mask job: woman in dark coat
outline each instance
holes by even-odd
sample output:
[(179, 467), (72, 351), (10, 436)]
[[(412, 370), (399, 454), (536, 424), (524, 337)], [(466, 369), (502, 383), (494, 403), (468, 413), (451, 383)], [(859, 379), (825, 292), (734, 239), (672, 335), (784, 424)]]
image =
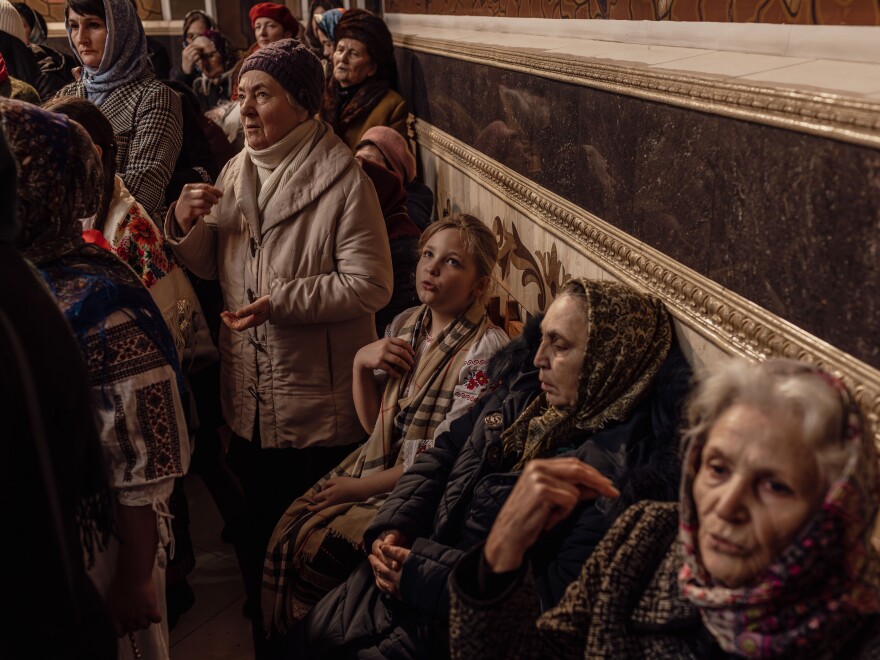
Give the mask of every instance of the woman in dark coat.
[[(484, 540), (519, 471), (530, 459), (571, 454), (613, 479), (633, 502), (646, 497), (672, 499), (675, 493), (675, 466), (672, 479), (662, 477), (676, 463), (675, 438), (679, 403), (687, 382), (686, 364), (673, 346), (673, 333), (668, 314), (659, 301), (614, 283), (579, 280), (569, 284), (548, 310), (540, 331), (533, 326), (503, 356), (502, 374), (494, 373), (497, 388), (482, 399), (468, 416), (459, 420), (406, 473), (364, 537), (365, 547), (373, 549), (369, 564), (363, 564), (348, 581), (317, 605), (293, 644), (333, 657), (411, 658), (436, 656), (444, 644), (449, 598), (446, 582), (453, 565), (467, 550)], [(542, 562), (536, 569), (547, 606), (557, 601), (618, 512), (609, 503), (579, 507), (541, 548)]]
[(593, 497), (582, 480), (558, 471), (540, 483), (523, 481), (516, 486), (484, 545), (472, 550), (455, 569), (452, 579), (451, 651), (454, 658), (762, 658), (880, 658), (880, 559), (871, 539), (878, 510), (878, 457), (873, 437), (843, 382), (813, 366), (782, 360), (754, 365), (739, 359), (713, 368), (692, 399), (680, 503), (642, 502), (628, 509), (604, 538), (558, 606), (540, 617), (525, 557), (532, 540), (546, 528), (576, 500)]
[(387, 126), (404, 135), (407, 114), (406, 103), (396, 90), (397, 74), (391, 33), (382, 19), (369, 11), (361, 9), (353, 9), (345, 12), (335, 28), (335, 49), (332, 56), (333, 72), (326, 85), (321, 117), (332, 125), (336, 134), (353, 150), (367, 130), (374, 126)]

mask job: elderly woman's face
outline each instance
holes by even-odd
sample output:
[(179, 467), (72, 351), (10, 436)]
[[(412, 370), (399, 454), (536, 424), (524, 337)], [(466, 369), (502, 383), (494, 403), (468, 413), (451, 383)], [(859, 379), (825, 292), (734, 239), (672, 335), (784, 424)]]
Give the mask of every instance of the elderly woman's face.
[(83, 65), (95, 69), (99, 68), (104, 54), (108, 32), (105, 21), (98, 16), (90, 15), (82, 15), (70, 10), (67, 17), (70, 37), (72, 42)]
[(693, 485), (693, 496), (699, 520), (698, 547), (703, 565), (711, 576), (722, 584), (732, 588), (742, 587), (767, 568), (780, 551), (790, 544), (820, 506), (828, 487), (821, 478), (816, 453), (805, 443), (800, 422), (789, 413), (771, 413), (751, 405), (734, 404), (722, 413), (711, 429), (702, 452), (701, 463)]
[(239, 99), (242, 123), (248, 144), (252, 148), (258, 150), (264, 149), (273, 145), (308, 118), (308, 113), (305, 109), (293, 107), (288, 99), (284, 89), (272, 76), (262, 71), (247, 71), (239, 80)]
[(254, 29), (257, 42), (261, 48), (285, 38), (289, 38), (293, 36), (290, 31), (286, 30), (282, 24), (268, 17), (260, 17), (254, 23)]
[(358, 39), (344, 38), (338, 40), (333, 56), (333, 76), (342, 87), (356, 85), (377, 72), (377, 67), (368, 52), (365, 44)]
[(582, 302), (573, 296), (563, 295), (556, 299), (549, 308), (541, 324), (542, 339), (533, 364), (538, 367), (541, 386), (550, 404), (559, 408), (573, 408), (577, 405), (578, 385), (588, 338), (588, 333)]

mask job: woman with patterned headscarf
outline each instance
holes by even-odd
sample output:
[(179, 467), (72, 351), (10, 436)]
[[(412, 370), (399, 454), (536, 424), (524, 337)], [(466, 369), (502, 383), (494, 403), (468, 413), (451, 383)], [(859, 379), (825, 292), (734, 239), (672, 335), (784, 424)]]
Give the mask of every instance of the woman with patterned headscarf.
[(80, 81), (63, 88), (58, 95), (83, 97), (98, 105), (113, 125), (117, 150), (116, 156), (117, 172), (128, 189), (154, 219), (165, 214), (165, 191), (172, 176), (182, 143), (182, 119), (180, 99), (173, 91), (158, 81), (152, 71), (148, 59), (146, 35), (133, 4), (128, 0), (68, 0), (65, 9), (65, 23), (71, 48), (82, 66)]
[[(671, 500), (675, 497), (678, 465), (676, 427), (690, 371), (675, 344), (670, 317), (660, 301), (617, 283), (575, 279), (565, 285), (537, 328), (534, 324), (490, 362), (490, 388), (468, 417), (456, 422), (406, 472), (364, 536), (364, 546), (372, 555), (345, 583), (319, 603), (305, 621), (304, 637), (295, 642), (317, 654), (331, 655), (342, 646), (375, 657), (428, 657), (444, 640), (448, 616), (448, 575), (460, 556), (485, 539), (519, 472), (533, 460), (569, 454), (565, 462), (612, 478), (628, 503), (649, 499)], [(621, 507), (605, 500), (578, 508), (562, 525), (562, 531), (544, 542), (535, 569), (544, 603), (556, 603)]]
[(526, 552), (536, 537), (562, 517), (575, 500), (594, 497), (578, 474), (549, 473), (539, 489), (524, 480), (514, 489), (485, 544), (466, 556), (452, 577), (452, 657), (457, 658), (634, 658), (876, 658), (880, 649), (880, 559), (871, 539), (878, 511), (878, 456), (875, 441), (846, 387), (837, 378), (812, 366), (785, 360), (754, 364), (740, 359), (714, 366), (700, 384), (690, 404), (680, 503), (642, 502), (628, 509), (604, 538), (559, 606), (541, 616), (527, 571)]
[(80, 219), (97, 213), (101, 200), (101, 163), (90, 138), (78, 124), (28, 104), (0, 99), (0, 126), (19, 165), (18, 248), (39, 270), (74, 333), (87, 365), (94, 419), (98, 430), (113, 497), (118, 536), (97, 552), (89, 574), (107, 604), (118, 635), (130, 634), (119, 642), (120, 657), (136, 657), (135, 648), (147, 658), (168, 658), (168, 634), (164, 619), (164, 546), (169, 543), (168, 502), (175, 478), (186, 473), (190, 454), (182, 401), (183, 384), (174, 343), (158, 308), (133, 271), (113, 254), (97, 246), (84, 244)]

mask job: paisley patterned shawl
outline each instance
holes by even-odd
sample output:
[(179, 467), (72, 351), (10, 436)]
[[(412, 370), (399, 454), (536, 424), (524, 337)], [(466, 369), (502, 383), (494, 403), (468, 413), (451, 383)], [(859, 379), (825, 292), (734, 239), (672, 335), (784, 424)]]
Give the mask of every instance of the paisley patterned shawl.
[[(327, 479), (340, 476), (360, 478), (381, 472), (403, 462), (403, 442), (430, 439), (452, 405), (456, 385), (469, 349), (485, 333), (489, 322), (483, 305), (476, 301), (470, 309), (439, 333), (416, 365), (409, 397), (402, 396), (407, 383), (405, 378), (390, 378), (386, 385), (377, 424), (368, 440), (287, 509), (277, 525), (269, 544), (264, 567), (262, 603), (265, 624), (282, 633), (292, 622), (303, 618), (322, 595), (349, 576), (346, 572), (363, 559), (363, 535), (387, 497), (387, 493), (374, 496), (364, 502), (340, 503), (314, 514), (306, 509)], [(398, 335), (416, 347), (430, 321), (428, 308), (423, 305), (412, 314)]]
[(520, 471), (529, 460), (554, 456), (569, 449), (573, 436), (584, 432), (593, 434), (615, 423), (625, 421), (650, 389), (672, 345), (672, 327), (668, 313), (660, 300), (618, 283), (581, 278), (577, 280), (585, 287), (589, 307), (587, 325), (589, 334), (579, 381), (576, 407), (569, 411), (558, 409), (548, 404), (545, 393), (536, 398), (503, 434), (505, 464)]
[(842, 474), (830, 487), (821, 507), (800, 534), (750, 586), (728, 588), (715, 583), (703, 566), (696, 551), (699, 526), (692, 491), (706, 438), (694, 437), (686, 453), (682, 486), (680, 533), (684, 562), (679, 575), (679, 582), (683, 595), (700, 609), (704, 623), (726, 652), (753, 658), (806, 656), (817, 658), (837, 657), (868, 616), (880, 612), (880, 557), (870, 541), (880, 502), (877, 451), (858, 408), (842, 382), (815, 367), (803, 365), (805, 372), (815, 373), (838, 392), (847, 411), (840, 444), (851, 451)]

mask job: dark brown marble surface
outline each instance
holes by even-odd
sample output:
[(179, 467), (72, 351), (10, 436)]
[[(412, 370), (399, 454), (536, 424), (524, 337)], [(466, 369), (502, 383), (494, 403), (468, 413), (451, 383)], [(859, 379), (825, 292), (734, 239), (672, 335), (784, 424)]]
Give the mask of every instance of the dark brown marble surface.
[(653, 20), (796, 24), (817, 25), (880, 25), (880, 4), (875, 0), (748, 0), (452, 0), (385, 0), (385, 12), (401, 13), (491, 16), (533, 18)]
[(399, 49), (398, 57), (402, 90), (416, 115), (695, 270), (873, 366), (880, 367), (880, 154), (877, 150), (549, 80), (535, 76)]

